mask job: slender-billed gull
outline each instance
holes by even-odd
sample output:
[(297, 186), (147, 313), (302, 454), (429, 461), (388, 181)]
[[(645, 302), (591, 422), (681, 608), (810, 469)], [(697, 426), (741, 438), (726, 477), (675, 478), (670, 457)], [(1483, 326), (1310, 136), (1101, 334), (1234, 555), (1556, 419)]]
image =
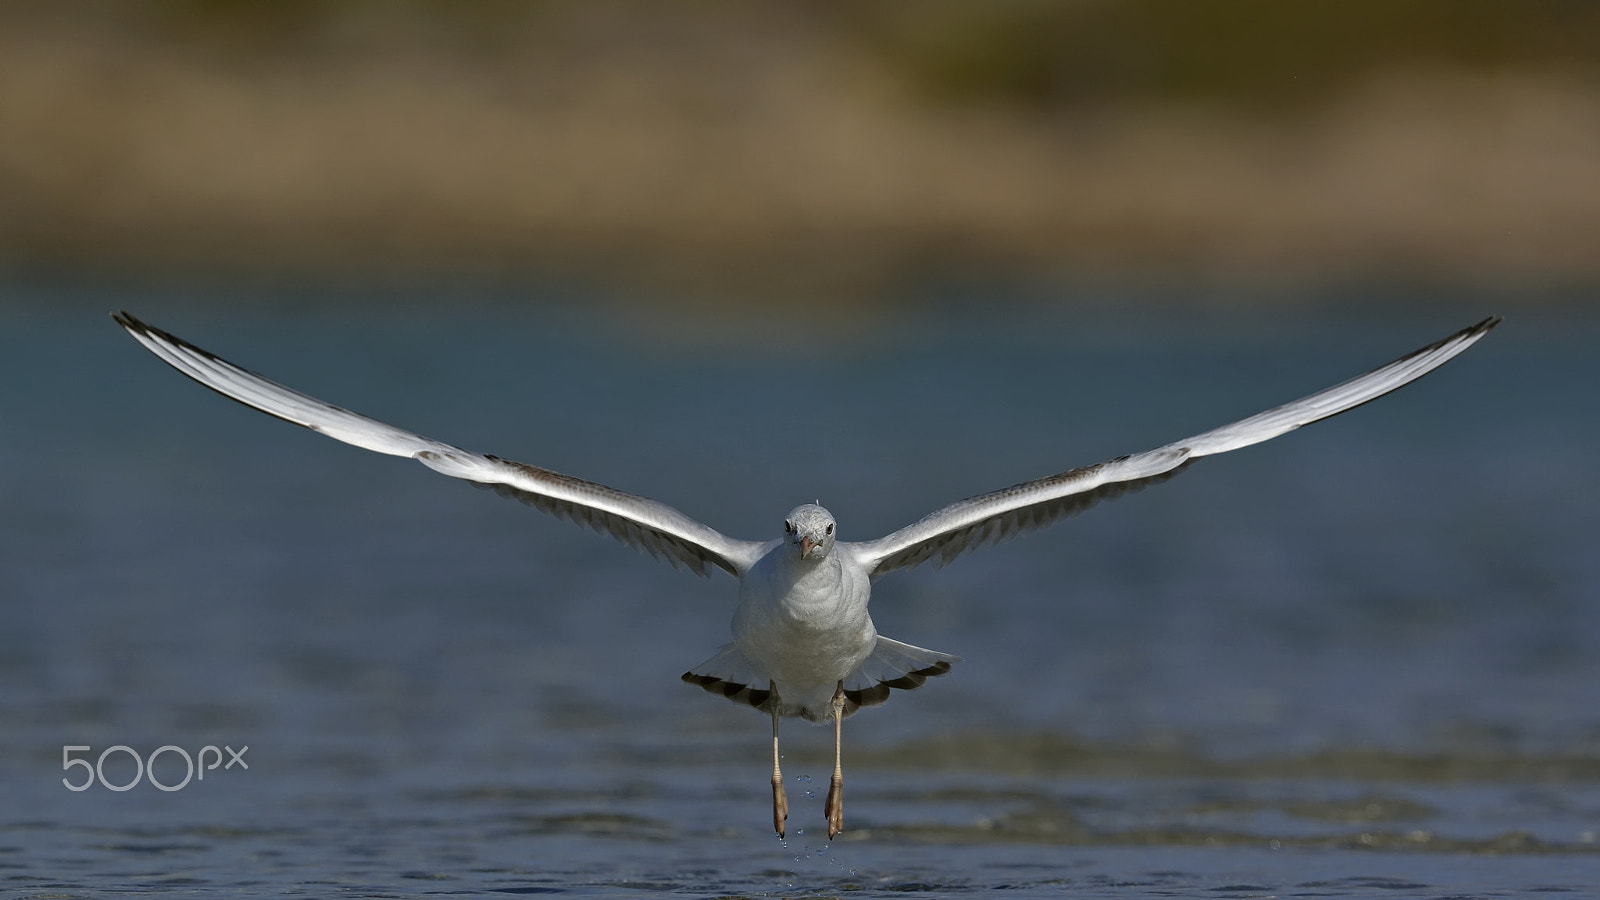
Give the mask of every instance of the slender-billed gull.
[(928, 562), (939, 568), (966, 552), (1046, 525), (1097, 503), (1172, 477), (1198, 458), (1246, 447), (1364, 404), (1421, 377), (1467, 349), (1502, 321), (1494, 316), (1351, 380), (1228, 425), (1152, 449), (952, 503), (887, 536), (864, 542), (837, 541), (835, 517), (817, 503), (802, 504), (786, 514), (783, 537), (761, 541), (735, 540), (659, 502), (566, 475), (445, 444), (339, 408), (261, 377), (120, 311), (114, 319), (155, 355), (204, 386), (274, 416), (370, 451), (416, 459), (437, 472), (479, 484), (612, 536), (673, 565), (704, 576), (717, 567), (739, 580), (731, 643), (684, 675), (682, 680), (769, 714), (773, 725), (773, 825), (782, 836), (788, 810), (779, 762), (779, 717), (794, 716), (834, 725), (835, 763), (825, 807), (830, 840), (842, 830), (841, 721), (861, 707), (883, 703), (894, 689), (911, 690), (948, 671), (959, 658), (879, 636), (867, 611), (872, 580), (879, 575)]

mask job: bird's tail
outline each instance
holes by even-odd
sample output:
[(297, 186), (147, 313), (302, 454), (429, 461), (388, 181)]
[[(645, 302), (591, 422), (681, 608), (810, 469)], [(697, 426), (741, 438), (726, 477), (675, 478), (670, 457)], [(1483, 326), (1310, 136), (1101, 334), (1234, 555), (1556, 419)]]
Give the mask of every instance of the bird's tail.
[[(945, 674), (960, 657), (918, 647), (878, 636), (874, 650), (844, 681), (845, 714), (849, 715), (859, 708), (884, 703), (893, 689), (912, 690), (922, 685), (928, 678)], [(768, 678), (734, 643), (726, 644), (712, 657), (683, 675), (681, 680), (741, 704), (746, 704), (764, 712), (771, 712), (772, 695)], [(787, 698), (782, 715), (801, 715), (813, 721), (828, 719), (825, 693), (821, 702), (802, 708), (792, 706), (799, 698)]]
[(735, 644), (729, 643), (720, 648), (717, 654), (684, 674), (681, 680), (700, 687), (709, 692), (723, 696), (737, 703), (746, 704), (765, 712), (770, 712), (768, 705), (772, 693), (767, 688), (769, 681)]
[(873, 652), (844, 682), (844, 693), (847, 704), (847, 713), (864, 706), (870, 706), (886, 702), (892, 689), (911, 690), (921, 686), (929, 677), (936, 677), (949, 672), (953, 664), (962, 661), (960, 657), (899, 642), (879, 635)]

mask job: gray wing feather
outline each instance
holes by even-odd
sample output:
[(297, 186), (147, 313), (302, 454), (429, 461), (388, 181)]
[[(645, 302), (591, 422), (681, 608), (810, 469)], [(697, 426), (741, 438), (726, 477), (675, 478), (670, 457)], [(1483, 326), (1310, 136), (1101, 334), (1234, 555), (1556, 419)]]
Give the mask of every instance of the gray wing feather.
[(1499, 324), (1500, 317), (1491, 317), (1367, 373), (1301, 399), (1148, 452), (1123, 457), (956, 502), (878, 540), (850, 545), (858, 558), (874, 575), (931, 561), (939, 568), (966, 552), (1037, 529), (1098, 503), (1174, 477), (1195, 459), (1252, 445), (1367, 403), (1417, 379), (1458, 355)]
[(667, 505), (592, 482), (489, 455), (469, 451), (400, 429), (324, 402), (264, 378), (123, 312), (114, 319), (151, 352), (195, 381), (249, 407), (352, 445), (384, 454), (414, 458), (435, 471), (491, 489), (549, 513), (589, 527), (678, 567), (705, 576), (710, 564), (737, 576), (760, 556), (761, 543), (731, 539)]

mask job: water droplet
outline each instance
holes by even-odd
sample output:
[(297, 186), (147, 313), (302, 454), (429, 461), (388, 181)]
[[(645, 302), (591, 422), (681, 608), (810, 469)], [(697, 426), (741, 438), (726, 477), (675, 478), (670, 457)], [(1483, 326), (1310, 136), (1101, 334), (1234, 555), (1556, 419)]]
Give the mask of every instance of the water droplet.
[(796, 830), (797, 836), (802, 836), (805, 834), (805, 830), (802, 828)]

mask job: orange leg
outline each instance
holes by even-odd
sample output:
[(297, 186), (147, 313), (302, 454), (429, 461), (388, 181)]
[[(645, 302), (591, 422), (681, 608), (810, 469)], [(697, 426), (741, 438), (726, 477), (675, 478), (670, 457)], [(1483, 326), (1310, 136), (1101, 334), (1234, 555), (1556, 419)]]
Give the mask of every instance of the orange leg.
[(841, 753), (841, 733), (844, 702), (843, 685), (841, 680), (831, 703), (835, 729), (835, 764), (825, 805), (825, 813), (828, 823), (828, 834), (830, 841), (842, 831), (842, 776)]
[(788, 812), (787, 802), (781, 774), (779, 746), (779, 705), (775, 682), (769, 682), (773, 737), (773, 770), (771, 779), (773, 795), (773, 821), (775, 830), (780, 838), (785, 837), (785, 823)]

